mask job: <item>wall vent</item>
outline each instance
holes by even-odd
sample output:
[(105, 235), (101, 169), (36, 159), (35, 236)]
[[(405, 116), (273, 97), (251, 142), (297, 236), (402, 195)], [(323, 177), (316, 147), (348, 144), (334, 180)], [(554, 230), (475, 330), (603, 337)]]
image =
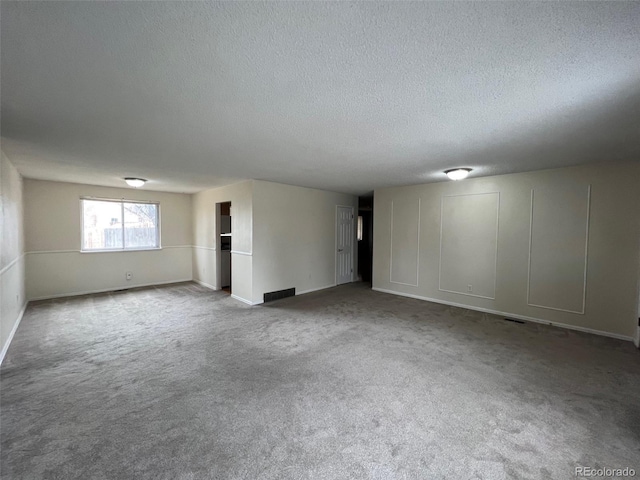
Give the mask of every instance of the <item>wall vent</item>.
[(263, 298), (264, 303), (288, 297), (295, 296), (295, 288), (288, 289), (272, 292), (264, 293)]

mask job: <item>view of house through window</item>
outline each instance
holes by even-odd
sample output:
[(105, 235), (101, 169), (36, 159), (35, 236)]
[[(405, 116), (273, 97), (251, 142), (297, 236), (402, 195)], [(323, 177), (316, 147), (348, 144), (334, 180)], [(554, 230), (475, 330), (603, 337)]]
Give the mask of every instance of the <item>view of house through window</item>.
[(82, 250), (106, 250), (159, 248), (158, 218), (159, 204), (155, 203), (136, 203), (127, 201), (82, 199), (83, 232), (82, 245)]

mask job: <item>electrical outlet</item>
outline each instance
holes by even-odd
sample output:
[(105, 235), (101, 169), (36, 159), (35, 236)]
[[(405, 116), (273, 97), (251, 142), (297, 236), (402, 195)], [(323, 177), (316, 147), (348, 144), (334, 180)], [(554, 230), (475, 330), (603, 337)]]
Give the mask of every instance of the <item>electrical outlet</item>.
[(131, 280), (132, 278), (132, 272), (126, 272), (126, 280)]
[(470, 283), (467, 287), (467, 290), (470, 294), (473, 290), (473, 288), (471, 284)]

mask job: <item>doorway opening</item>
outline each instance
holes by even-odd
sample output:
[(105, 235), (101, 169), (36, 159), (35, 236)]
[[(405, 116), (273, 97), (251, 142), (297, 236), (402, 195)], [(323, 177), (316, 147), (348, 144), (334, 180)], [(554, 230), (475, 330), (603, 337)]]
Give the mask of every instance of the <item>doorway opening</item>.
[(216, 247), (217, 252), (216, 257), (217, 261), (216, 274), (218, 288), (230, 295), (232, 292), (232, 261), (231, 257), (232, 243), (232, 206), (230, 201), (216, 204)]
[(358, 248), (358, 277), (360, 281), (367, 282), (371, 287), (372, 281), (373, 245), (373, 208), (374, 204), (373, 197), (373, 192), (369, 195), (359, 197), (357, 242)]

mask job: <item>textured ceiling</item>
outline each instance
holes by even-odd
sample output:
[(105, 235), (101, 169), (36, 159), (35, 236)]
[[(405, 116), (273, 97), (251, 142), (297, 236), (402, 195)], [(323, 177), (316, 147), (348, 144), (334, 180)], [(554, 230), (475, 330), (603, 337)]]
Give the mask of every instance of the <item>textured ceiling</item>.
[(377, 187), (443, 180), (442, 169), (457, 166), (474, 167), (474, 175), (500, 174), (592, 162), (640, 159), (640, 2), (465, 3), (403, 2), (367, 3), (148, 2), (1, 2), (2, 149), (26, 177), (121, 186), (123, 176), (141, 176), (150, 179), (149, 189), (193, 192), (247, 177), (360, 194)]

